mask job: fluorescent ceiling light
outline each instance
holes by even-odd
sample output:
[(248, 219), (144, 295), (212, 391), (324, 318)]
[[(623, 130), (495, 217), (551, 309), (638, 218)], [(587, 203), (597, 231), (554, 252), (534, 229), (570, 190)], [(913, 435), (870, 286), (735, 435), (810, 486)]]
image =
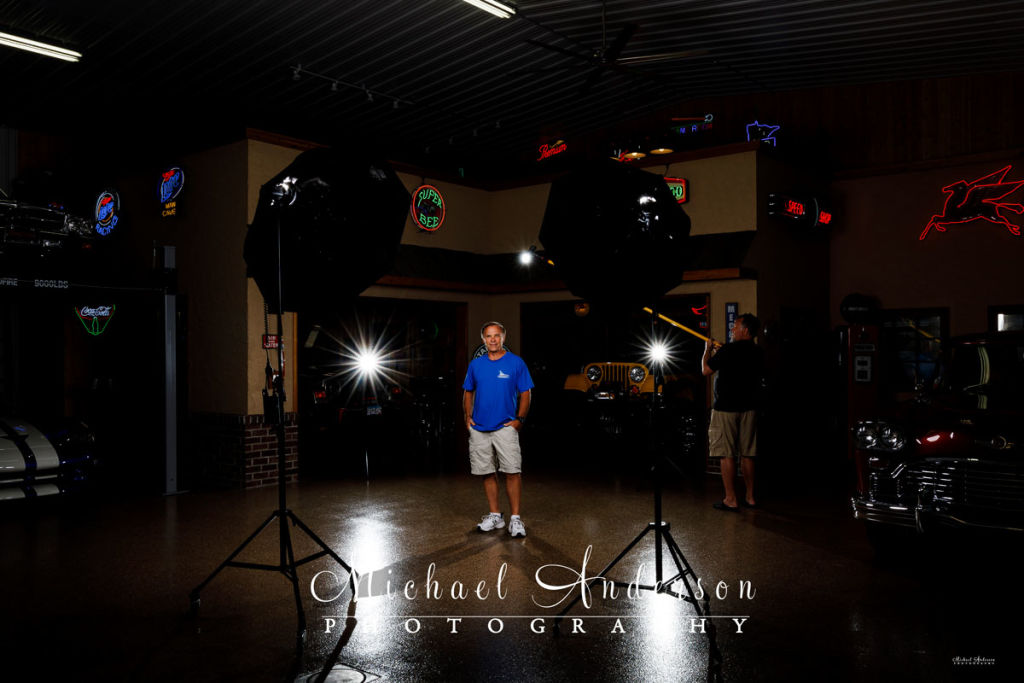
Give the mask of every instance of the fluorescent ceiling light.
[(516, 12), (515, 9), (495, 0), (463, 0), (476, 7), (503, 19), (509, 18)]
[(82, 55), (78, 52), (17, 36), (6, 33), (0, 32), (0, 45), (3, 45), (70, 62), (78, 62)]

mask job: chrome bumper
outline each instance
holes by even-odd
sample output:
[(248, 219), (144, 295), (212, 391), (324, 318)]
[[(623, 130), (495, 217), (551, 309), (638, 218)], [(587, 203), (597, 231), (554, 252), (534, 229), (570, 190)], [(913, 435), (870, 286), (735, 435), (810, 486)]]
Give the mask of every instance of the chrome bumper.
[(1024, 532), (1024, 525), (1017, 520), (993, 520), (965, 519), (958, 514), (921, 505), (912, 507), (904, 505), (864, 500), (853, 496), (851, 502), (855, 519), (860, 519), (868, 522), (913, 528), (920, 532), (924, 532), (931, 527), (938, 526), (997, 530), (1001, 531)]

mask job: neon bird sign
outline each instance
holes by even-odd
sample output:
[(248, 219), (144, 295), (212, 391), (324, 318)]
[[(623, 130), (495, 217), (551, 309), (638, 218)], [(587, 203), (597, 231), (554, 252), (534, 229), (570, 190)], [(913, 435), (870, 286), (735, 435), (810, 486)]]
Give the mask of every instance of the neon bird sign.
[(1015, 236), (1021, 236), (1021, 227), (1013, 223), (999, 211), (1004, 210), (1019, 214), (1024, 213), (1024, 205), (1019, 203), (998, 202), (1024, 186), (1024, 181), (1004, 182), (1006, 176), (1012, 168), (1011, 164), (1001, 169), (972, 181), (961, 180), (941, 188), (948, 195), (942, 213), (933, 215), (919, 236), (919, 241), (923, 241), (933, 228), (939, 232), (945, 232), (947, 226), (966, 223), (980, 219), (1006, 227)]

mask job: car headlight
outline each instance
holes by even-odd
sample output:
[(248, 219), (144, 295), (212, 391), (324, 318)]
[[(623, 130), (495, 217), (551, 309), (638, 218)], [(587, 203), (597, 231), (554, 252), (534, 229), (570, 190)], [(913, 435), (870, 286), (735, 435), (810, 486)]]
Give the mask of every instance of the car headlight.
[(596, 382), (600, 380), (602, 375), (602, 371), (600, 367), (596, 366), (589, 366), (586, 371), (586, 376), (588, 380), (592, 382)]
[(629, 379), (633, 382), (638, 384), (643, 382), (646, 377), (646, 371), (643, 367), (635, 366), (629, 369)]
[(889, 423), (878, 421), (861, 421), (853, 429), (855, 444), (859, 449), (892, 452), (902, 450), (906, 442), (902, 431), (897, 427)]

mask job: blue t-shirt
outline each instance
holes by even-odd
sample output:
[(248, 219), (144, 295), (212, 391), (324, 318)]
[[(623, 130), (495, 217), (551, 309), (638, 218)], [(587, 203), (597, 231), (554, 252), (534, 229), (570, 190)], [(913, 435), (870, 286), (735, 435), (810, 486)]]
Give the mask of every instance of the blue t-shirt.
[(477, 424), (473, 427), (479, 431), (494, 431), (499, 429), (506, 423), (516, 418), (519, 394), (533, 388), (534, 384), (525, 363), (520, 357), (506, 351), (502, 357), (494, 361), (490, 360), (486, 354), (475, 359), (470, 363), (463, 386), (464, 390), (475, 392), (472, 419)]

